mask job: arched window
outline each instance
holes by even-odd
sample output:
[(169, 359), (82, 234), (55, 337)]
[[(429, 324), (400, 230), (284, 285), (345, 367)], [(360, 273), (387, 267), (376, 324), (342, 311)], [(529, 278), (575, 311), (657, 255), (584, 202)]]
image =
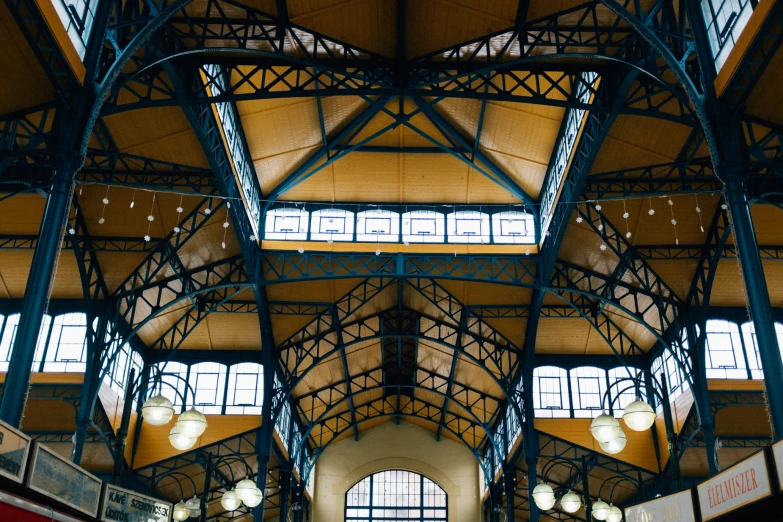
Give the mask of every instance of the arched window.
[(340, 209), (323, 209), (312, 213), (311, 239), (325, 241), (352, 241), (354, 230), (354, 216), (353, 212)]
[(357, 241), (390, 242), (398, 242), (400, 231), (400, 218), (399, 214), (388, 210), (375, 209), (357, 213), (356, 236)]
[(535, 242), (535, 229), (532, 215), (525, 212), (515, 211), (509, 211), (496, 213), (492, 215), (492, 228), (493, 240), (495, 243), (508, 244), (527, 244)]
[[(747, 355), (750, 371), (751, 369), (751, 378), (760, 380), (764, 378), (758, 345), (756, 338), (754, 323), (748, 322), (742, 325), (741, 329)], [(775, 325), (779, 348), (783, 353), (783, 323), (776, 322)]]
[(205, 414), (221, 414), (222, 412), (225, 394), (226, 374), (226, 366), (222, 364), (213, 362), (203, 362), (191, 366), (190, 371), (189, 383), (195, 393), (195, 408)]
[[(639, 373), (638, 369), (630, 367), (619, 367), (608, 370), (609, 393), (612, 404), (613, 413), (615, 417), (621, 417), (626, 406), (635, 400), (636, 396), (633, 381), (626, 379), (634, 379)], [(643, 381), (640, 390), (642, 397), (646, 396), (644, 388), (644, 383)], [(618, 385), (613, 384), (620, 380)]]
[(226, 414), (260, 415), (263, 398), (263, 367), (256, 363), (240, 363), (230, 367), (228, 382), (228, 393), (226, 399)]
[(367, 522), (371, 520), (382, 522), (392, 521), (445, 522), (448, 517), (448, 501), (446, 493), (439, 485), (426, 477), (410, 471), (392, 470), (376, 473), (364, 478), (351, 487), (346, 494), (345, 509), (345, 521)]
[(266, 215), (265, 234), (265, 239), (274, 240), (306, 240), (308, 231), (308, 221), (309, 215), (307, 211), (296, 208), (277, 208), (268, 211)]
[(443, 243), (445, 236), (445, 222), (443, 214), (427, 210), (417, 210), (410, 212), (404, 213), (402, 217), (402, 227), (403, 241), (413, 243)]
[[(8, 365), (10, 361), (14, 342), (20, 317), (20, 313), (10, 315), (6, 318), (0, 342), (0, 371), (8, 371)], [(37, 372), (42, 361), (48, 338), (51, 324), (51, 316), (44, 315), (38, 337), (32, 370)]]
[(448, 242), (453, 243), (490, 243), (490, 222), (488, 214), (475, 211), (456, 211), (447, 215)]
[(106, 376), (105, 381), (108, 385), (120, 395), (124, 394), (131, 368), (135, 369), (137, 379), (143, 367), (143, 358), (139, 353), (131, 349), (128, 343), (124, 343), (119, 347), (115, 358)]
[[(291, 419), (291, 401), (284, 401), (276, 421), (275, 429), (285, 449), (288, 450), (288, 441)], [(282, 386), (277, 376), (275, 374), (274, 381), (274, 387), (279, 390)]]
[(44, 361), (43, 372), (85, 372), (86, 368), (87, 333), (87, 316), (83, 313), (71, 313), (57, 316), (54, 319)]
[(183, 404), (183, 397), (188, 403), (192, 403), (192, 397), (187, 396), (188, 392), (187, 388), (188, 376), (188, 366), (178, 362), (169, 361), (165, 363), (156, 365), (161, 373), (160, 377), (165, 384), (161, 385), (158, 391), (164, 396), (168, 398), (180, 412), (184, 411)]
[[(684, 359), (684, 355), (680, 350), (678, 344), (673, 344), (670, 350), (666, 350), (652, 361), (651, 370), (657, 380), (660, 380), (660, 374), (665, 373), (669, 390), (669, 400), (672, 402), (690, 387), (680, 366), (673, 356), (672, 352), (677, 353), (681, 363)], [(687, 343), (683, 341), (683, 347), (687, 349)], [(658, 408), (660, 411), (660, 404)]]
[(594, 367), (580, 367), (570, 371), (571, 388), (574, 416), (576, 418), (591, 418), (597, 416), (600, 411), (603, 410), (602, 400), (607, 388), (607, 382), (606, 371), (602, 369)]
[(706, 374), (708, 378), (727, 379), (747, 379), (748, 376), (738, 324), (723, 320), (709, 320), (706, 324)]
[(568, 380), (566, 370), (556, 367), (548, 366), (534, 368), (534, 380), (533, 387), (535, 416), (549, 418), (566, 418), (570, 416), (570, 401), (568, 391)]

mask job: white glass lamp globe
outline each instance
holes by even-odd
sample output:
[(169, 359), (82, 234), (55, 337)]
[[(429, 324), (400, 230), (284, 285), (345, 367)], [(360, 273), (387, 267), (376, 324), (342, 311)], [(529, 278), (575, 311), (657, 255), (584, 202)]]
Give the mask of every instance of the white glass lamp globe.
[(625, 447), (627, 442), (627, 438), (621, 429), (619, 436), (612, 441), (605, 443), (599, 443), (600, 448), (607, 453), (612, 455), (620, 453)]
[(159, 426), (167, 424), (174, 415), (174, 409), (173, 405), (169, 399), (160, 394), (149, 398), (143, 403), (142, 410), (143, 421), (154, 426)]
[(627, 427), (634, 431), (645, 431), (651, 428), (655, 421), (656, 415), (652, 407), (647, 403), (640, 400), (636, 400), (626, 406), (623, 415), (623, 419)]
[(590, 428), (591, 433), (597, 442), (602, 443), (610, 442), (618, 437), (621, 430), (619, 423), (614, 417), (603, 411), (599, 416), (593, 419)]
[(605, 522), (621, 522), (623, 517), (622, 511), (616, 506), (610, 505), (608, 514)]
[(169, 440), (171, 444), (174, 448), (178, 450), (183, 451), (187, 450), (193, 447), (196, 443), (197, 439), (192, 437), (188, 437), (179, 432), (178, 426), (175, 424), (172, 428), (169, 435)]
[(197, 438), (203, 434), (207, 427), (207, 422), (205, 416), (197, 410), (191, 408), (180, 415), (176, 422), (179, 432), (188, 437)]
[(551, 509), (554, 505), (556, 501), (554, 493), (551, 487), (547, 484), (542, 482), (534, 488), (532, 495), (535, 502), (538, 508), (544, 511)]
[(224, 509), (228, 511), (234, 511), (241, 506), (242, 502), (238, 497), (234, 490), (227, 490), (223, 495), (221, 499), (221, 503)]
[(256, 486), (255, 482), (247, 478), (237, 483), (235, 490), (238, 497), (246, 504), (254, 499)]
[(610, 508), (608, 504), (604, 502), (599, 498), (598, 501), (592, 504), (592, 516), (597, 520), (603, 521), (607, 519), (609, 512)]
[(582, 505), (580, 497), (572, 491), (569, 490), (560, 500), (561, 505), (564, 511), (568, 513), (574, 513), (578, 511)]
[(262, 502), (264, 497), (264, 494), (257, 486), (254, 491), (243, 501), (247, 507), (253, 508), (257, 506)]
[(199, 517), (201, 513), (201, 509), (200, 500), (195, 496), (186, 502), (186, 506), (188, 513), (189, 517), (195, 518)]
[(181, 501), (173, 506), (172, 517), (175, 521), (181, 522), (189, 518), (188, 511), (185, 503)]

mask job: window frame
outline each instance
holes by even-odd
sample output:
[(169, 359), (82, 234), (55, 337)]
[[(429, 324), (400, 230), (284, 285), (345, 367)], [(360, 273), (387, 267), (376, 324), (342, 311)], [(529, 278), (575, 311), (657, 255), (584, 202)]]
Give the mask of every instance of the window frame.
[[(410, 470), (391, 469), (378, 471), (362, 478), (345, 491), (344, 521), (349, 522), (363, 522), (371, 520), (393, 520), (403, 522), (446, 522), (448, 518), (449, 502), (448, 493), (438, 483), (422, 474)], [(387, 491), (388, 484), (393, 484), (392, 492)], [(412, 501), (399, 503), (401, 497)], [(386, 481), (386, 477), (394, 478), (394, 482)], [(379, 494), (377, 490), (383, 487), (383, 492)], [(366, 505), (361, 499), (366, 497)], [(361, 491), (353, 492), (360, 487)]]

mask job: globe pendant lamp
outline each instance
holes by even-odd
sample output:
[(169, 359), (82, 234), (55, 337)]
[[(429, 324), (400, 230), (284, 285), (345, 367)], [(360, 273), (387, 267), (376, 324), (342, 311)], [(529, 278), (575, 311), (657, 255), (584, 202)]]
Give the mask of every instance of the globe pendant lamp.
[(200, 500), (195, 496), (186, 502), (186, 507), (188, 512), (188, 516), (195, 518), (199, 517), (201, 513), (201, 509)]
[(187, 450), (191, 448), (195, 445), (197, 440), (196, 438), (188, 437), (180, 433), (177, 425), (175, 424), (172, 428), (169, 435), (169, 440), (171, 444), (174, 448), (178, 450), (183, 451)]
[(570, 490), (559, 500), (564, 511), (568, 513), (575, 513), (580, 509), (581, 505), (581, 498), (576, 494)]
[(240, 500), (246, 504), (248, 503), (248, 501), (252, 502), (255, 496), (256, 483), (247, 478), (242, 480), (236, 485), (235, 489), (236, 493)]
[(638, 399), (627, 405), (623, 414), (623, 419), (627, 427), (634, 431), (645, 431), (651, 428), (655, 421), (656, 415), (652, 407), (647, 403)]
[(606, 522), (621, 522), (623, 517), (622, 511), (616, 506), (610, 505), (607, 518), (606, 517)]
[(207, 422), (205, 417), (202, 413), (195, 409), (191, 408), (180, 415), (176, 422), (179, 432), (185, 436), (193, 438), (198, 438), (203, 434), (207, 427)]
[(608, 518), (610, 508), (609, 505), (604, 502), (599, 498), (598, 501), (592, 504), (592, 516), (597, 520), (604, 521)]
[(554, 493), (551, 487), (547, 484), (542, 482), (534, 488), (532, 495), (535, 503), (540, 510), (545, 511), (551, 509), (554, 505), (556, 501)]
[(174, 415), (174, 407), (170, 400), (162, 395), (156, 395), (148, 399), (143, 403), (142, 410), (143, 421), (153, 426), (159, 426), (167, 424)]
[(247, 507), (252, 508), (256, 507), (262, 502), (264, 497), (264, 494), (257, 486), (254, 491), (246, 498), (244, 502)]
[(176, 521), (181, 522), (189, 518), (188, 511), (185, 503), (181, 501), (174, 505), (172, 513), (172, 518)]
[(223, 495), (221, 499), (221, 503), (224, 509), (228, 511), (235, 511), (241, 506), (242, 502), (238, 497), (234, 490), (227, 490)]
[(605, 443), (599, 443), (599, 445), (603, 451), (607, 453), (612, 455), (620, 453), (625, 447), (627, 442), (627, 438), (622, 430), (620, 430), (619, 436), (612, 441)]
[(619, 423), (614, 417), (603, 411), (598, 417), (594, 418), (589, 429), (596, 441), (600, 443), (607, 443), (612, 441), (618, 437), (621, 430)]

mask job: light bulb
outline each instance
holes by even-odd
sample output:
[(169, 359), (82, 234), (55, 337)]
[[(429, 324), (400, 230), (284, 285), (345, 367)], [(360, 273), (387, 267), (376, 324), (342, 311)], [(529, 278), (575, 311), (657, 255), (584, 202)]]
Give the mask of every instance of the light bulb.
[(176, 425), (180, 433), (185, 436), (193, 438), (198, 438), (203, 434), (207, 427), (207, 422), (205, 417), (202, 413), (195, 409), (191, 408), (180, 415), (176, 421)]
[(253, 508), (257, 506), (262, 502), (264, 497), (264, 493), (257, 487), (250, 493), (244, 501), (245, 505), (248, 507)]
[(224, 509), (228, 511), (234, 511), (241, 506), (242, 502), (238, 497), (234, 490), (227, 490), (223, 495), (221, 499), (221, 503)]
[(609, 505), (604, 502), (599, 498), (598, 501), (592, 504), (592, 516), (597, 520), (603, 521), (607, 519), (610, 509)]
[(610, 505), (609, 511), (605, 522), (621, 522), (623, 517), (622, 511), (616, 506)]
[(236, 485), (235, 490), (238, 497), (244, 502), (251, 501), (251, 503), (255, 496), (256, 483), (247, 478), (242, 480)]
[(185, 520), (189, 517), (187, 508), (184, 502), (181, 501), (173, 506), (172, 517), (175, 521), (181, 522)]
[(560, 502), (563, 510), (569, 513), (574, 513), (578, 511), (582, 505), (580, 497), (572, 491), (569, 490), (561, 499)]
[(598, 443), (602, 450), (609, 454), (616, 454), (621, 452), (625, 447), (627, 442), (627, 438), (621, 429), (618, 437), (612, 441), (605, 443)]
[(655, 421), (656, 415), (652, 407), (647, 403), (640, 400), (636, 400), (626, 406), (623, 415), (623, 419), (627, 427), (634, 431), (645, 431), (651, 428)]
[(610, 442), (618, 437), (621, 430), (619, 423), (614, 417), (604, 412), (591, 422), (590, 430), (594, 438), (600, 443), (606, 443)]
[(195, 445), (197, 440), (196, 438), (188, 437), (180, 433), (176, 423), (172, 428), (169, 435), (169, 440), (171, 444), (174, 448), (178, 450), (183, 451), (187, 450), (191, 448)]
[(538, 508), (544, 511), (551, 509), (554, 505), (556, 501), (554, 493), (551, 487), (547, 484), (542, 482), (542, 483), (535, 487), (532, 494), (534, 501)]
[(143, 420), (149, 424), (155, 426), (165, 425), (170, 421), (174, 414), (174, 408), (172, 402), (167, 398), (160, 394), (147, 399), (142, 406), (142, 412)]

